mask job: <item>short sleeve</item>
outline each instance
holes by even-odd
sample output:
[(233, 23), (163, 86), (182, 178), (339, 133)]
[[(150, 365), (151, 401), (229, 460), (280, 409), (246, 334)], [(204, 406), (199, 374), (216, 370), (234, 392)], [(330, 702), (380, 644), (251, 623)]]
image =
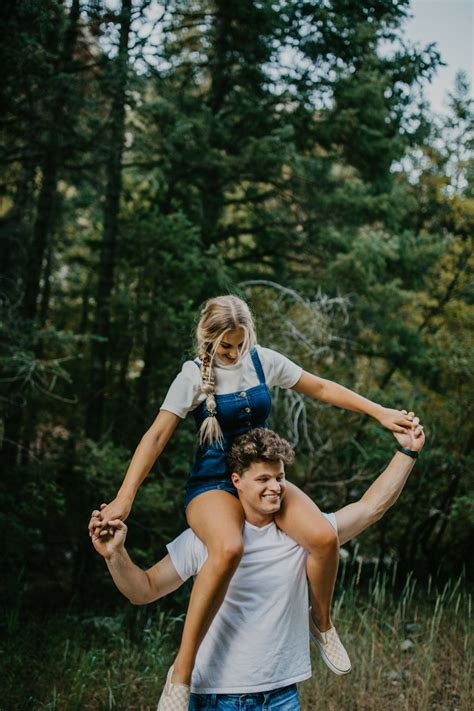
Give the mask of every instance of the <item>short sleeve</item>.
[(200, 370), (194, 361), (186, 361), (181, 370), (173, 381), (163, 402), (160, 409), (166, 410), (173, 413), (179, 417), (184, 419), (190, 411), (194, 409), (204, 397), (201, 390), (200, 375)]
[(188, 528), (181, 534), (166, 546), (172, 562), (180, 578), (184, 581), (197, 574), (207, 558), (207, 550), (205, 546), (195, 534), (192, 530)]
[(299, 380), (304, 369), (285, 356), (271, 349), (258, 347), (258, 351), (265, 374), (267, 383), (269, 387), (276, 386), (287, 389), (293, 387)]
[(323, 514), (328, 520), (331, 523), (337, 534), (338, 530), (337, 521), (335, 513), (326, 513), (322, 512)]

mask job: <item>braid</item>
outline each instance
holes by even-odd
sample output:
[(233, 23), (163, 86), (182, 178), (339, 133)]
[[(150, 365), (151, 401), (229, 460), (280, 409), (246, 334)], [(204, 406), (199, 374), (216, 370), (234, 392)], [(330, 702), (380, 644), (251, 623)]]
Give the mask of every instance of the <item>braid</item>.
[(222, 447), (224, 440), (220, 425), (216, 416), (217, 406), (215, 395), (215, 379), (212, 366), (213, 356), (211, 359), (208, 354), (204, 354), (201, 358), (201, 391), (206, 394), (206, 405), (208, 416), (203, 422), (200, 428), (200, 445), (216, 443)]

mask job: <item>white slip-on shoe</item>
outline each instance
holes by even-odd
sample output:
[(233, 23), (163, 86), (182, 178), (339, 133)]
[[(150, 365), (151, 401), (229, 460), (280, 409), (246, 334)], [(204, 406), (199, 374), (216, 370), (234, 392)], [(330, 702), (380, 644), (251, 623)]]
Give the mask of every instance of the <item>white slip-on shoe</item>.
[(190, 696), (190, 686), (182, 683), (172, 683), (171, 679), (172, 677), (174, 666), (172, 666), (168, 672), (165, 686), (158, 703), (157, 711), (188, 711)]
[(323, 660), (328, 667), (336, 674), (341, 675), (349, 673), (352, 667), (349, 657), (340, 639), (336, 630), (333, 626), (325, 632), (321, 632), (316, 625), (312, 617), (312, 610), (310, 606), (309, 611), (309, 628), (311, 638), (318, 647)]

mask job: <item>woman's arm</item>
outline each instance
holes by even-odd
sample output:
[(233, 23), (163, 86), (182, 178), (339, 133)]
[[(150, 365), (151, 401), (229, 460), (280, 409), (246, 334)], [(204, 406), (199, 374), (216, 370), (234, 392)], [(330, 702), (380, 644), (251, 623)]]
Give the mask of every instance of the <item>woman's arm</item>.
[(141, 484), (158, 458), (160, 456), (180, 421), (179, 417), (173, 413), (165, 410), (160, 410), (154, 422), (144, 435), (141, 440), (133, 456), (123, 482), (119, 490), (117, 496), (132, 503)]
[[(161, 409), (154, 422), (144, 435), (136, 449), (122, 484), (114, 500), (101, 509), (99, 517), (102, 526), (106, 525), (107, 521), (114, 519), (126, 519), (130, 512), (136, 493), (152, 467), (161, 454), (181, 419), (176, 414)], [(91, 534), (94, 526), (91, 518), (89, 529)]]
[(400, 411), (384, 407), (332, 381), (321, 378), (305, 371), (292, 389), (314, 398), (341, 408), (363, 413), (372, 416), (388, 429), (394, 432), (402, 433), (413, 426), (412, 418)]

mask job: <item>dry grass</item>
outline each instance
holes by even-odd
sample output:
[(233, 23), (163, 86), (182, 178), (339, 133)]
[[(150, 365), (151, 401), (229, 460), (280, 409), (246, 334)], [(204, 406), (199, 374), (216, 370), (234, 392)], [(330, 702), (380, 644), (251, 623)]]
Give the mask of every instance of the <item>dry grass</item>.
[[(338, 597), (335, 612), (338, 628), (352, 658), (353, 672), (346, 677), (336, 677), (324, 666), (315, 651), (313, 661), (314, 677), (300, 686), (302, 710), (307, 711), (327, 710), (400, 711), (467, 710), (473, 708), (470, 684), (472, 653), (470, 644), (471, 598), (462, 580), (452, 581), (438, 591), (432, 583), (421, 590), (410, 575), (401, 593), (394, 596), (392, 575), (375, 571), (368, 585), (361, 589), (357, 570), (348, 576), (346, 571), (343, 594)], [(16, 612), (8, 616), (6, 627), (7, 644), (2, 654), (2, 683), (0, 710), (102, 711), (107, 709), (150, 710), (155, 707), (181, 624), (180, 620), (156, 612), (156, 608), (142, 609), (131, 608), (123, 616), (85, 618), (58, 616), (45, 621), (30, 618), (26, 624)]]
[(416, 583), (410, 575), (401, 594), (395, 597), (392, 592), (392, 582), (389, 574), (382, 575), (376, 572), (370, 582), (368, 595), (359, 591), (356, 574), (337, 603), (336, 617), (340, 634), (351, 656), (353, 671), (345, 677), (337, 677), (325, 667), (317, 651), (313, 650), (313, 678), (300, 686), (301, 704), (303, 711), (356, 711), (433, 711), (437, 710), (468, 711), (474, 707), (471, 684), (472, 662), (471, 617), (471, 597), (462, 587), (462, 579), (449, 583), (441, 590), (434, 590), (431, 582), (425, 590), (416, 591)]

